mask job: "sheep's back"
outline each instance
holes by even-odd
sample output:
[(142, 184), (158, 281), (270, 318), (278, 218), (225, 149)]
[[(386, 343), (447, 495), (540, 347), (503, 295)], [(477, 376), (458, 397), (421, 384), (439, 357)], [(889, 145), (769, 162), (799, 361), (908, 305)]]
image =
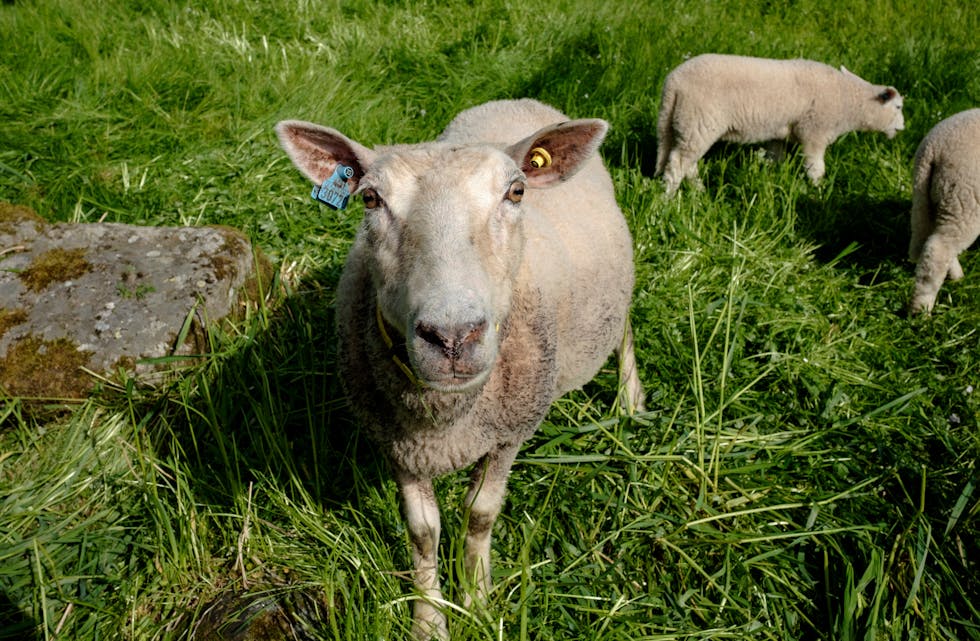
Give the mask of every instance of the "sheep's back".
[(915, 189), (928, 190), (929, 199), (938, 205), (940, 211), (960, 216), (972, 211), (972, 217), (980, 216), (980, 109), (971, 109), (954, 115), (940, 122), (924, 137), (916, 153), (915, 168), (916, 182)]
[(742, 125), (748, 130), (765, 128), (775, 124), (794, 121), (820, 103), (838, 99), (841, 73), (822, 63), (805, 59), (781, 60), (714, 54), (705, 54), (686, 61), (672, 71), (666, 81), (676, 95), (675, 119), (690, 118), (701, 127), (704, 122), (717, 121), (722, 128), (734, 122)]

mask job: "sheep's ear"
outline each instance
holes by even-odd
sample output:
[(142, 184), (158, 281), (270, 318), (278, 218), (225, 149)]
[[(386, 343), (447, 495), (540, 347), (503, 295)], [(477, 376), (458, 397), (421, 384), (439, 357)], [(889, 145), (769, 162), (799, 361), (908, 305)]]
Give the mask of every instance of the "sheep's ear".
[(843, 74), (857, 78), (858, 78), (858, 76), (852, 72), (849, 71), (845, 66), (841, 65), (840, 70)]
[(885, 104), (897, 97), (898, 93), (896, 89), (892, 87), (888, 87), (876, 95), (876, 100), (883, 104)]
[(507, 148), (506, 151), (525, 174), (530, 187), (538, 188), (551, 186), (571, 177), (580, 169), (584, 162), (596, 152), (608, 129), (608, 123), (599, 119), (584, 119), (565, 122), (546, 127)]
[(297, 168), (317, 185), (321, 184), (332, 175), (338, 163), (353, 167), (354, 173), (350, 180), (350, 188), (352, 192), (356, 190), (359, 181), (375, 157), (375, 152), (349, 139), (335, 130), (304, 121), (280, 121), (275, 128), (282, 146)]

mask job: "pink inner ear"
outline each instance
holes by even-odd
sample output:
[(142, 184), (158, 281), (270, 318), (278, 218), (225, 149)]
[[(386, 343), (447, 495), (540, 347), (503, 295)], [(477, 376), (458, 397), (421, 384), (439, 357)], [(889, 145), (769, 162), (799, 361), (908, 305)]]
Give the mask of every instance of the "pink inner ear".
[(535, 167), (531, 162), (534, 155), (529, 150), (525, 155), (521, 165), (521, 169), (524, 173), (528, 181), (529, 186), (537, 188), (548, 186), (562, 180), (567, 170), (562, 168), (566, 165), (565, 160), (562, 156), (543, 144), (536, 144), (535, 147), (542, 147), (547, 148), (552, 159), (550, 164), (546, 166)]
[(318, 149), (314, 149), (308, 154), (310, 167), (314, 168), (311, 176), (316, 183), (321, 183), (328, 179), (334, 172), (338, 163), (334, 158)]
[(349, 151), (336, 144), (336, 141), (317, 132), (304, 131), (294, 139), (297, 149), (304, 157), (304, 165), (310, 177), (317, 183), (321, 183), (329, 178), (334, 172), (339, 162), (340, 163), (353, 167), (355, 172), (351, 189), (355, 188), (356, 182), (363, 173), (357, 160)]
[[(506, 152), (521, 168), (528, 180), (528, 186), (534, 188), (550, 187), (573, 176), (596, 151), (605, 134), (607, 126), (604, 121), (596, 119), (567, 121), (548, 126), (509, 147)], [(535, 155), (534, 149), (539, 147), (545, 149), (551, 157), (551, 162), (548, 166), (534, 167), (531, 162)]]
[(339, 162), (354, 169), (354, 176), (348, 181), (351, 191), (356, 190), (359, 180), (364, 172), (361, 161), (357, 154), (359, 147), (335, 131), (310, 123), (299, 121), (288, 121), (280, 124), (277, 130), (284, 147), (293, 162), (307, 177), (318, 185), (331, 177)]

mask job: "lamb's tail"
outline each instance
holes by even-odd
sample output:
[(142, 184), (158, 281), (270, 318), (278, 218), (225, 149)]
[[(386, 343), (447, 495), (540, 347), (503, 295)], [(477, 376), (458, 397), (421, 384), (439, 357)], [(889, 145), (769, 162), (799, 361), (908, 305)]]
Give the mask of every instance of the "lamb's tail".
[(931, 186), (934, 167), (932, 148), (926, 144), (917, 152), (914, 164), (913, 186), (912, 202), (910, 220), (911, 234), (909, 249), (909, 259), (913, 262), (918, 262), (925, 241), (932, 231), (934, 224), (934, 216), (931, 203)]
[(655, 175), (661, 175), (665, 169), (669, 153), (673, 146), (673, 139), (674, 135), (673, 120), (676, 97), (676, 90), (669, 74), (664, 83), (661, 99), (657, 128), (658, 141), (657, 146), (657, 157)]

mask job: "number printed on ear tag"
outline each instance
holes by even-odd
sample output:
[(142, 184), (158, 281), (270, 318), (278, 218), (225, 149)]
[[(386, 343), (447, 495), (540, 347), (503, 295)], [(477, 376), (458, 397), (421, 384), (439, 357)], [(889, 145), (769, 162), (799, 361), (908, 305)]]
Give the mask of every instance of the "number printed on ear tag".
[(354, 171), (352, 167), (338, 163), (332, 175), (319, 186), (314, 186), (311, 195), (313, 199), (325, 204), (330, 208), (341, 210), (346, 208), (351, 192), (348, 180), (353, 177)]

